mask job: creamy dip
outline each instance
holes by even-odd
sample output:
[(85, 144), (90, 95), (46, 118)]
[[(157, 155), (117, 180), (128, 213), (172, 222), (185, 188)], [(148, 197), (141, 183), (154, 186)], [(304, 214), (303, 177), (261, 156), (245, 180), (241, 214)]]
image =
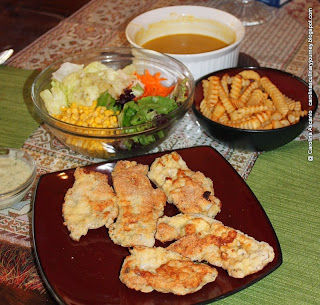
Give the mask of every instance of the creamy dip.
[(12, 157), (0, 158), (0, 194), (6, 193), (15, 189), (21, 185), (26, 182), (26, 180), (30, 177), (32, 173), (31, 169), (28, 164), (21, 160), (17, 158)]

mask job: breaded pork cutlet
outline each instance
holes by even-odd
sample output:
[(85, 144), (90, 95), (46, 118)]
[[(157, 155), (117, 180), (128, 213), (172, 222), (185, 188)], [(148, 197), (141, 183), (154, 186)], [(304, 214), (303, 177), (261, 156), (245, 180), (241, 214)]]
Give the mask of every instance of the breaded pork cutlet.
[(173, 204), (178, 208), (180, 212), (188, 214), (189, 213), (202, 214), (210, 217), (214, 217), (221, 211), (221, 202), (218, 198), (214, 196), (213, 181), (209, 178), (205, 177), (203, 173), (191, 171), (187, 166), (185, 162), (177, 152), (173, 152), (156, 159), (151, 166), (147, 177), (166, 193), (168, 202)]
[[(274, 249), (267, 243), (262, 241), (260, 242), (238, 230), (225, 226), (220, 222), (213, 219), (209, 230), (187, 235), (181, 238), (167, 247), (168, 250), (176, 251), (178, 253), (189, 258), (194, 261), (206, 261), (214, 266), (221, 267), (226, 270), (231, 277), (238, 278), (242, 278), (250, 274), (255, 273), (261, 270), (269, 263), (273, 261), (274, 257)], [(174, 221), (174, 215), (171, 221), (171, 226), (170, 231), (175, 230)], [(181, 230), (178, 224), (177, 231)], [(178, 216), (177, 224), (180, 221)]]
[(155, 236), (157, 240), (163, 242), (167, 242), (179, 239), (186, 235), (190, 235), (196, 233), (202, 232), (209, 231), (214, 220), (213, 218), (209, 217), (199, 214), (181, 214), (183, 213), (172, 216), (174, 217), (164, 216), (159, 219), (157, 223), (157, 231)]
[(90, 171), (84, 168), (77, 168), (74, 173), (75, 181), (72, 187), (66, 193), (62, 207), (62, 212), (64, 219), (64, 223), (70, 232), (70, 236), (74, 241), (79, 241), (80, 237), (86, 235), (89, 229), (95, 229), (104, 226), (108, 228), (117, 216), (118, 214), (118, 208), (115, 201), (115, 195), (112, 188), (109, 184), (107, 175), (93, 171)]
[(216, 269), (205, 264), (194, 263), (189, 259), (175, 252), (160, 247), (154, 248), (139, 247), (131, 249), (131, 255), (125, 258), (120, 273), (120, 280), (129, 288), (144, 292), (150, 292), (154, 290), (164, 293), (173, 293), (179, 295), (183, 295), (195, 292), (199, 290), (206, 284), (214, 281), (218, 274)]
[(124, 247), (142, 246), (146, 246), (150, 247), (154, 246), (155, 240), (156, 225), (158, 218), (162, 216), (164, 211), (164, 207), (166, 203), (166, 197), (163, 191), (159, 189), (154, 189), (150, 181), (147, 176), (148, 169), (147, 165), (138, 164), (134, 161), (118, 161), (112, 173), (113, 184), (115, 189), (119, 210), (119, 214), (115, 223), (110, 226), (109, 231), (109, 235), (113, 242)]

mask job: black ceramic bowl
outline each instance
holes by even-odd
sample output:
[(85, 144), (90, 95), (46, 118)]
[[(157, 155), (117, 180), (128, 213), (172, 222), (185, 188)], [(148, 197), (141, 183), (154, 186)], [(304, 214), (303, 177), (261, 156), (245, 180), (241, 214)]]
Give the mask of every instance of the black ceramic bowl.
[[(271, 68), (259, 67), (242, 67), (240, 68), (230, 68), (214, 72), (198, 79), (196, 83), (194, 101), (192, 107), (196, 117), (202, 128), (210, 137), (223, 144), (232, 148), (241, 149), (252, 151), (265, 151), (275, 149), (288, 143), (300, 135), (307, 127), (309, 123), (309, 117), (314, 115), (318, 106), (318, 99), (314, 90), (312, 90), (312, 99), (310, 102), (308, 93), (309, 89), (307, 83), (295, 75), (279, 70)], [(252, 69), (257, 72), (262, 76), (268, 77), (278, 88), (285, 95), (295, 100), (300, 101), (302, 110), (309, 110), (308, 115), (300, 119), (299, 123), (282, 128), (267, 130), (253, 130), (229, 127), (218, 123), (211, 120), (202, 115), (199, 110), (199, 105), (203, 98), (202, 80), (214, 75), (222, 77), (226, 73), (233, 76), (242, 71), (242, 70)]]

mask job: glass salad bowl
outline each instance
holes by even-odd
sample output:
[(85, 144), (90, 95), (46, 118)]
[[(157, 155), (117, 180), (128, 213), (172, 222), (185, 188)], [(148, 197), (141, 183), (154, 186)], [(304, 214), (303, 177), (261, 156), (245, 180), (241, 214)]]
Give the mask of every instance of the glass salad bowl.
[[(158, 146), (172, 131), (174, 127), (189, 109), (192, 105), (194, 93), (194, 80), (192, 74), (182, 63), (167, 55), (149, 50), (136, 48), (106, 48), (97, 50), (90, 50), (61, 59), (45, 68), (37, 77), (32, 85), (31, 94), (37, 113), (55, 136), (64, 144), (74, 151), (92, 157), (104, 159), (116, 159), (144, 153)], [(108, 118), (104, 118), (100, 113), (107, 113)], [(84, 118), (84, 113), (90, 115)]]

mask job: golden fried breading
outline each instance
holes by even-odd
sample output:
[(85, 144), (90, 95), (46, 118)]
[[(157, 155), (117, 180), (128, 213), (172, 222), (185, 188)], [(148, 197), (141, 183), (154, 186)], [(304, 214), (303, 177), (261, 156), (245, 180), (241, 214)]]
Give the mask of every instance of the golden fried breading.
[(205, 264), (194, 263), (190, 259), (186, 258), (175, 252), (160, 247), (154, 248), (139, 247), (131, 249), (131, 255), (125, 258), (120, 273), (120, 280), (129, 288), (144, 292), (150, 292), (154, 290), (165, 293), (173, 293), (179, 295), (189, 294), (199, 290), (206, 284), (214, 281), (218, 274), (216, 269)]
[(138, 164), (134, 161), (118, 161), (112, 173), (113, 183), (117, 198), (117, 202), (119, 209), (119, 215), (115, 223), (110, 226), (109, 231), (109, 235), (113, 242), (124, 247), (141, 246), (145, 246), (152, 247), (155, 242), (156, 223), (159, 217), (163, 216), (164, 207), (166, 203), (166, 196), (162, 190), (153, 188), (150, 181), (147, 176), (148, 169), (147, 165)]
[(185, 162), (177, 152), (173, 152), (156, 159), (151, 166), (148, 175), (151, 181), (152, 181), (166, 193), (168, 202), (175, 204), (178, 209), (183, 213), (198, 213), (213, 217), (221, 211), (221, 202), (214, 194), (213, 184), (211, 179), (204, 176), (204, 174), (200, 172), (192, 172), (187, 166)]
[(197, 214), (182, 214), (182, 213), (171, 217), (168, 216), (164, 216), (159, 219), (157, 225), (156, 239), (162, 242), (166, 242), (180, 239), (181, 238), (186, 235), (207, 231), (210, 231), (211, 225), (214, 221), (211, 217), (207, 217), (203, 215)]
[(66, 193), (62, 207), (62, 212), (64, 219), (64, 223), (70, 232), (70, 237), (74, 240), (79, 241), (80, 237), (87, 234), (89, 229), (95, 229), (104, 226), (109, 227), (117, 216), (118, 214), (118, 208), (115, 202), (115, 195), (112, 188), (108, 183), (108, 176), (104, 174), (92, 171), (82, 168), (77, 168), (74, 173), (75, 181), (72, 187)]
[(274, 260), (274, 250), (267, 242), (260, 242), (239, 231), (223, 225), (222, 223), (216, 220), (212, 220), (213, 222), (209, 231), (205, 231), (185, 236), (168, 246), (167, 249), (174, 251), (195, 261), (206, 261), (215, 266), (224, 268), (232, 278), (242, 278), (250, 274), (255, 273), (261, 270), (270, 262)]

